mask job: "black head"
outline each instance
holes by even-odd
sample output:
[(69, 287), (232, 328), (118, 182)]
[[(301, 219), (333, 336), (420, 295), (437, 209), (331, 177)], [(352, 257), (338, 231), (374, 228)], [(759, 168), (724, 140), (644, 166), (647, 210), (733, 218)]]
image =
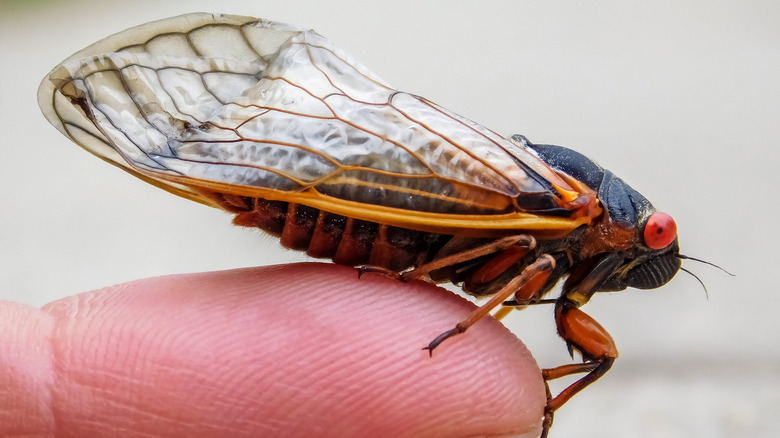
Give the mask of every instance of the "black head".
[(598, 290), (603, 291), (619, 291), (631, 287), (639, 289), (652, 289), (657, 288), (667, 283), (674, 277), (681, 267), (681, 260), (678, 256), (679, 250), (676, 238), (673, 243), (663, 250), (655, 250), (639, 251), (634, 255), (628, 257), (623, 265), (614, 272)]
[(596, 191), (610, 222), (624, 229), (635, 230), (635, 245), (627, 251), (625, 261), (614, 272), (599, 289), (599, 291), (616, 291), (632, 287), (640, 289), (651, 289), (659, 287), (671, 280), (681, 267), (675, 223), (669, 215), (657, 211), (646, 198), (608, 170), (603, 168), (582, 154), (567, 148), (551, 145), (534, 145), (521, 136), (514, 136), (513, 140), (524, 143), (552, 168), (566, 173)]

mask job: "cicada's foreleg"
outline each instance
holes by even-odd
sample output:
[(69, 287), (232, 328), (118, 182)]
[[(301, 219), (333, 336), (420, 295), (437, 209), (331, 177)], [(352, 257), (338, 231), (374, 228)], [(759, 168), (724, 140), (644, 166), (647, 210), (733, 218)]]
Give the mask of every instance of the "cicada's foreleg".
[(552, 422), (554, 412), (576, 394), (605, 374), (611, 367), (618, 356), (618, 352), (613, 340), (607, 331), (591, 317), (563, 299), (556, 305), (555, 317), (560, 336), (566, 341), (569, 349), (576, 349), (583, 355), (584, 363), (570, 364), (543, 370), (542, 374), (545, 382), (574, 374), (588, 373), (555, 396), (551, 397), (548, 386), (548, 396), (542, 437), (546, 437)]
[(452, 329), (445, 332), (438, 336), (425, 348), (432, 355), (434, 349), (445, 340), (451, 337), (462, 333), (496, 307), (500, 305), (512, 295), (524, 297), (534, 295), (544, 286), (555, 267), (555, 259), (549, 255), (543, 255), (525, 268), (521, 274), (508, 283), (492, 296), (488, 302), (473, 311), (467, 318), (460, 322)]
[(564, 291), (561, 297), (556, 301), (555, 318), (559, 335), (566, 341), (570, 354), (574, 348), (582, 354), (583, 363), (565, 365), (543, 370), (544, 382), (574, 374), (586, 373), (584, 376), (566, 388), (553, 398), (548, 388), (548, 402), (546, 408), (544, 426), (542, 437), (546, 437), (552, 422), (554, 412), (580, 391), (603, 376), (612, 366), (619, 353), (611, 336), (599, 323), (578, 308), (589, 300), (598, 288), (620, 262), (620, 254), (615, 254), (606, 257), (594, 264), (588, 273), (564, 285)]

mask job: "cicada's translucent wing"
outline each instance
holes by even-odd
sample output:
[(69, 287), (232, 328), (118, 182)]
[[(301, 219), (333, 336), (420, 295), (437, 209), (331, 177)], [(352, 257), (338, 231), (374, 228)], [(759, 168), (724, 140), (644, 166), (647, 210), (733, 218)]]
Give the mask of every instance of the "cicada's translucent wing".
[(355, 60), (315, 32), (253, 18), (205, 14), (192, 14), (143, 25), (107, 38), (68, 58), (42, 82), (38, 100), (49, 122), (87, 150), (149, 182), (185, 197), (211, 204), (206, 193), (215, 192), (296, 202), (347, 216), (418, 228), (415, 224), (433, 220), (450, 222), (451, 228), (473, 227), (484, 218), (506, 222), (481, 227), (518, 228), (559, 226), (570, 229), (590, 218), (545, 218), (541, 212), (577, 199), (578, 193), (529, 150), (415, 95), (396, 91)]

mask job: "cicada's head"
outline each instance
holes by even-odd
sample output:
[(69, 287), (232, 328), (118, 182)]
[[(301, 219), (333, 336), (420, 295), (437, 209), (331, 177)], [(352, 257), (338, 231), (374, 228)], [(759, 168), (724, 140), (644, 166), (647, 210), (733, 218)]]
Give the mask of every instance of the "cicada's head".
[(526, 139), (526, 144), (544, 161), (555, 170), (566, 173), (596, 191), (607, 216), (606, 220), (612, 225), (631, 233), (630, 244), (623, 250), (626, 254), (623, 264), (617, 267), (613, 273), (599, 289), (599, 291), (617, 291), (631, 287), (641, 289), (651, 289), (660, 287), (672, 279), (681, 266), (675, 221), (668, 214), (656, 211), (652, 204), (642, 195), (612, 173), (578, 152), (559, 146), (530, 144)]
[(603, 170), (603, 178), (598, 191), (598, 196), (608, 215), (607, 219), (611, 225), (631, 232), (630, 246), (625, 249), (626, 257), (624, 261), (598, 290), (601, 291), (617, 291), (631, 287), (639, 289), (652, 289), (660, 287), (670, 281), (680, 269), (679, 247), (676, 224), (671, 216), (662, 212), (658, 212), (646, 198), (608, 170)]
[(667, 283), (674, 277), (681, 267), (681, 259), (679, 255), (679, 247), (676, 235), (676, 226), (672, 218), (664, 212), (655, 212), (639, 227), (641, 238), (632, 249), (622, 265), (607, 280), (603, 285), (599, 287), (599, 291), (618, 291), (631, 287), (639, 289), (652, 289), (657, 288)]

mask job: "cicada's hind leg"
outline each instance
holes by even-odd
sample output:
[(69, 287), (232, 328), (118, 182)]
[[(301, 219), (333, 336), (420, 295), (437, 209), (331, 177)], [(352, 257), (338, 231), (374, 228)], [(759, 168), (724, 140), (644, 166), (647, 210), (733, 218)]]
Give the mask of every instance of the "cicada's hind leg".
[(436, 259), (410, 270), (402, 272), (396, 272), (380, 266), (367, 265), (358, 267), (359, 276), (367, 272), (378, 273), (407, 282), (423, 277), (434, 271), (461, 263), (470, 261), (480, 257), (500, 252), (516, 254), (518, 258), (524, 255), (535, 247), (535, 241), (532, 236), (524, 235), (514, 235), (492, 241), (486, 244), (465, 250), (456, 252)]
[(487, 303), (476, 309), (465, 319), (457, 324), (454, 328), (439, 335), (424, 348), (432, 355), (434, 349), (445, 340), (451, 337), (462, 333), (496, 307), (502, 304), (511, 296), (522, 297), (534, 296), (540, 291), (547, 281), (555, 267), (555, 259), (551, 256), (546, 254), (539, 257), (532, 263), (525, 267), (521, 274), (513, 279), (496, 292)]

